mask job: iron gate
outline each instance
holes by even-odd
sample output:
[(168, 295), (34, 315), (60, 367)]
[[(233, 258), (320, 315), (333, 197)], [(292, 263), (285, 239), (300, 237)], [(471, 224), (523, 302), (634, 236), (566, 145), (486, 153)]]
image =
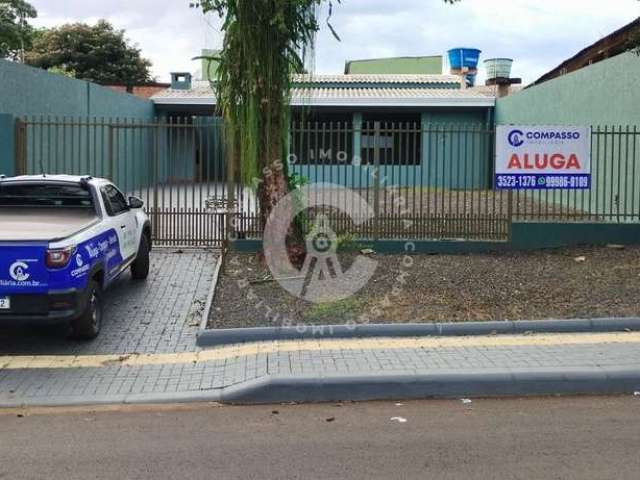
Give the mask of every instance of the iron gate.
[(17, 144), (16, 167), (19, 174), (57, 174), (86, 175), (109, 178), (127, 195), (140, 197), (145, 203), (145, 208), (152, 221), (154, 243), (160, 245), (185, 246), (219, 246), (225, 237), (225, 211), (214, 207), (228, 195), (222, 138), (222, 124), (218, 118), (193, 117), (145, 120), (54, 117), (38, 117), (19, 120), (17, 126)]

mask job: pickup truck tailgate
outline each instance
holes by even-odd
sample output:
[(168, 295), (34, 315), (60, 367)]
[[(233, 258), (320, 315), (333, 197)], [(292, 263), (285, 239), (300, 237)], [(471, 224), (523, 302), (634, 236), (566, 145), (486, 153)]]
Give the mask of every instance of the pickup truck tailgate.
[(45, 253), (47, 248), (46, 244), (35, 244), (24, 245), (4, 244), (0, 242), (0, 296), (16, 294), (32, 294), (47, 293), (49, 286), (49, 272), (45, 264)]

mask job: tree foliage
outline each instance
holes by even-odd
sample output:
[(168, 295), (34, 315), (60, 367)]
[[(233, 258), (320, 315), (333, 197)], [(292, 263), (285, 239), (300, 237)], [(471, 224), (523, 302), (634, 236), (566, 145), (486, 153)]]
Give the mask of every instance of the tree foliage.
[(36, 9), (29, 3), (24, 0), (0, 0), (0, 58), (8, 58), (16, 60), (20, 58), (21, 51), (25, 48), (29, 48), (31, 41), (33, 29), (28, 23), (28, 19), (35, 18), (37, 15)]
[(55, 28), (38, 31), (34, 37), (32, 49), (27, 52), (26, 61), (30, 65), (49, 70), (54, 69), (74, 74), (76, 78), (90, 81), (101, 84), (116, 84), (133, 85), (145, 83), (151, 80), (150, 70), (151, 62), (143, 58), (139, 49), (129, 43), (123, 30), (117, 30), (107, 21), (101, 20), (94, 26), (81, 23), (67, 24)]
[[(226, 126), (232, 135), (241, 135), (238, 141), (245, 179), (250, 182), (258, 173), (259, 168), (269, 163), (266, 159), (280, 159), (282, 152), (273, 150), (269, 145), (278, 140), (278, 132), (282, 132), (288, 118), (288, 103), (291, 84), (290, 73), (302, 71), (304, 64), (302, 52), (319, 28), (314, 11), (323, 0), (203, 0), (195, 5), (206, 12), (215, 11), (223, 18), (224, 45), (219, 57), (216, 82), (217, 103), (226, 121)], [(255, 140), (262, 137), (261, 146)], [(265, 156), (257, 152), (268, 152)]]
[[(303, 71), (305, 58), (320, 27), (317, 14), (322, 4), (328, 4), (330, 18), (334, 4), (338, 4), (341, 0), (201, 0), (190, 4), (207, 12), (216, 12), (224, 19), (222, 29), (224, 35), (223, 48), (217, 59), (219, 63), (215, 87), (218, 107), (224, 116), (228, 155), (233, 156), (229, 166), (240, 165), (243, 180), (256, 185), (260, 207), (261, 219), (263, 226), (274, 206), (290, 189), (285, 159), (289, 124), (289, 101), (291, 86), (291, 74)], [(327, 20), (330, 29), (337, 38), (337, 34)], [(458, 0), (444, 0), (449, 4)]]
[(217, 59), (219, 63), (215, 85), (218, 106), (224, 118), (228, 152), (232, 165), (239, 165), (242, 179), (256, 187), (260, 206), (261, 221), (264, 226), (272, 209), (290, 190), (285, 160), (289, 119), (289, 101), (292, 73), (301, 72), (304, 66), (304, 54), (320, 27), (316, 15), (317, 9), (325, 0), (204, 0), (194, 5), (206, 12), (217, 12), (224, 20), (222, 28), (224, 35), (223, 48)]

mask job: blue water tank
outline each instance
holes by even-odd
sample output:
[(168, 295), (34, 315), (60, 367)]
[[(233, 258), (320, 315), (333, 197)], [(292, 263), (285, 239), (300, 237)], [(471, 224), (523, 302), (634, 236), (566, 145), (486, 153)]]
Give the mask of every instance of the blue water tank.
[(470, 48), (455, 48), (448, 51), (449, 62), (452, 69), (458, 69), (467, 68), (471, 70), (477, 69), (479, 62), (481, 50)]

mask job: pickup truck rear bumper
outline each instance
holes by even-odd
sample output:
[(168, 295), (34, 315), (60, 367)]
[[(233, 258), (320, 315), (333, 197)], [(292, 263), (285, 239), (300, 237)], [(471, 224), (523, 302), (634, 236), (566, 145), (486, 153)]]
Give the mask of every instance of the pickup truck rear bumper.
[(56, 324), (69, 322), (81, 315), (86, 306), (86, 295), (84, 291), (73, 290), (68, 292), (28, 295), (30, 294), (10, 295), (11, 303), (11, 310), (0, 310), (0, 323), (23, 323)]

